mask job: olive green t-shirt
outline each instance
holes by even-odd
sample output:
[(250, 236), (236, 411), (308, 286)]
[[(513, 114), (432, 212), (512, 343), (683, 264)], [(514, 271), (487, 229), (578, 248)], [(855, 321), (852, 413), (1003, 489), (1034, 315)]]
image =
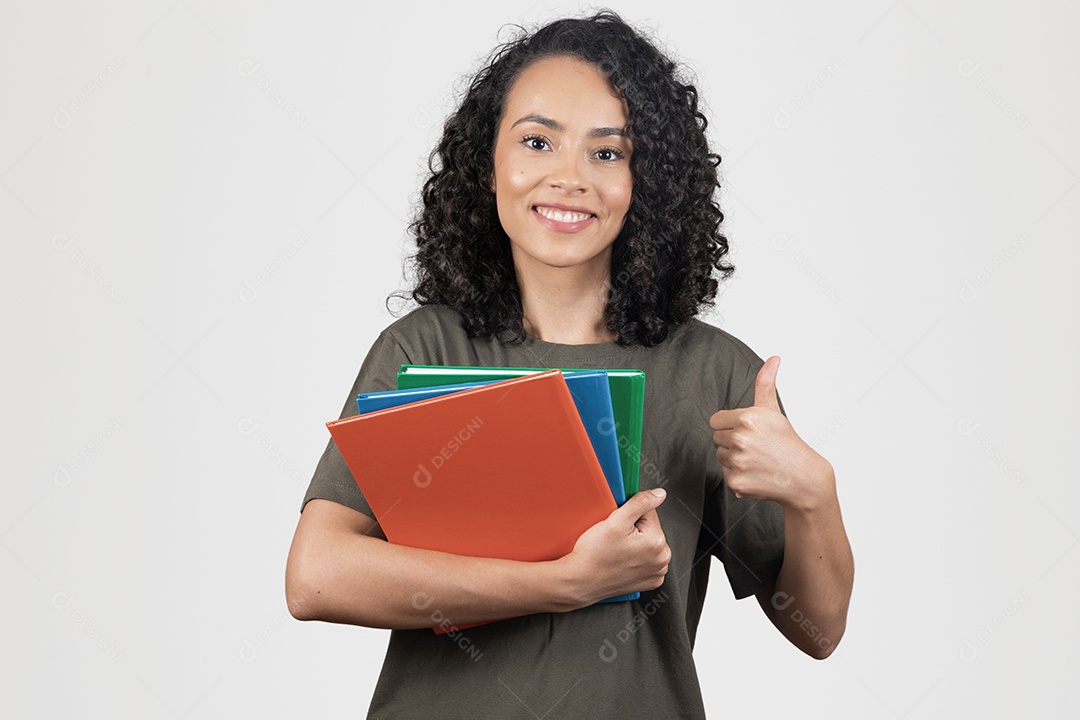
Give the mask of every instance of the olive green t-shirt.
[[(491, 337), (468, 338), (458, 312), (444, 305), (421, 306), (387, 327), (375, 340), (346, 399), (340, 418), (357, 414), (357, 393), (394, 389), (400, 364), (467, 365), (550, 368), (637, 368), (646, 374), (640, 490), (664, 486), (668, 496), (656, 512), (673, 555), (663, 585), (634, 601), (603, 603), (565, 613), (540, 613), (438, 635), (430, 629), (392, 630), (388, 650), (369, 710), (369, 718), (658, 718), (705, 718), (692, 651), (713, 557), (720, 558), (736, 599), (751, 595), (775, 579), (783, 559), (783, 510), (775, 502), (736, 497), (724, 484), (708, 419), (716, 410), (752, 406), (756, 375), (764, 360), (728, 332), (693, 318), (677, 328), (657, 347), (621, 347), (613, 342), (568, 346), (529, 338), (521, 345), (505, 344)], [(323, 497), (375, 517), (332, 440), (323, 453), (303, 501)]]

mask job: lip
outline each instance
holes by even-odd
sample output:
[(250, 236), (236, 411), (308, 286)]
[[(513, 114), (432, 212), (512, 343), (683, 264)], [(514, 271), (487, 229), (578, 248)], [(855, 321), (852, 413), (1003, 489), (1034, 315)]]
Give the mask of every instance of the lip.
[(537, 207), (549, 207), (560, 210), (586, 213), (590, 212), (586, 209), (580, 209), (569, 206), (564, 206), (544, 203), (535, 206), (530, 210), (540, 224), (552, 230), (567, 233), (574, 233), (582, 230), (597, 220), (596, 216), (590, 213), (590, 216), (584, 220), (571, 223), (557, 221), (547, 217), (538, 212)]
[(550, 202), (543, 203), (536, 203), (533, 207), (549, 207), (557, 210), (584, 213), (594, 215), (596, 214), (591, 209), (580, 206), (573, 206)]

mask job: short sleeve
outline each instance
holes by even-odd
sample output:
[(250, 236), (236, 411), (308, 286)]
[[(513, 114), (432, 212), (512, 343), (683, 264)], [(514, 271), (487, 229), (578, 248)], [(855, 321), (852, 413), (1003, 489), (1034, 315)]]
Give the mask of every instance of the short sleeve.
[[(702, 528), (699, 543), (702, 549), (722, 561), (735, 598), (740, 599), (750, 596), (776, 579), (783, 561), (784, 543), (784, 519), (782, 507), (774, 501), (736, 497), (723, 480), (723, 468), (712, 451), (708, 466), (708, 479), (704, 503)], [(753, 381), (763, 362), (759, 357), (751, 375), (749, 389), (731, 408), (748, 407), (753, 404), (754, 388)], [(787, 417), (778, 393), (777, 400), (782, 413)]]
[[(339, 418), (357, 415), (356, 397), (359, 393), (394, 389), (396, 385), (396, 375), (402, 364), (411, 362), (402, 345), (389, 327), (381, 333), (373, 344), (364, 360), (354, 383), (347, 397)], [(359, 488), (332, 438), (328, 442), (316, 467), (301, 506), (301, 513), (309, 500), (317, 498), (331, 500), (359, 511), (373, 518), (374, 514)]]

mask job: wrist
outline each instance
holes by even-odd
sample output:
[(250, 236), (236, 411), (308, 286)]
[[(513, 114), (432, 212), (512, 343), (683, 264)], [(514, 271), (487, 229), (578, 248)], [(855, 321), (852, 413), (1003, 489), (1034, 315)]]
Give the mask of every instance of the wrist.
[(782, 503), (785, 512), (802, 515), (816, 515), (835, 506), (838, 502), (836, 491), (836, 482), (834, 469), (826, 459), (814, 453), (814, 461), (807, 463), (808, 470), (797, 483), (798, 491)]
[(587, 596), (587, 591), (582, 581), (582, 577), (572, 552), (559, 559), (541, 563), (537, 563), (545, 581), (546, 595), (552, 612), (567, 612), (581, 608), (591, 604)]

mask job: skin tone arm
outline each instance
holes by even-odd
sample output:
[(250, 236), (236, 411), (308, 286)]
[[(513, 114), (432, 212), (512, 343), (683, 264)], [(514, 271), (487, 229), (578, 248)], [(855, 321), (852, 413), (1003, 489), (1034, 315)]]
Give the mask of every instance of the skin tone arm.
[(774, 500), (783, 507), (785, 536), (784, 561), (776, 580), (755, 594), (760, 606), (779, 631), (794, 645), (813, 658), (824, 659), (832, 653), (844, 633), (853, 583), (854, 563), (837, 499), (835, 475), (831, 464), (800, 439), (778, 406), (775, 383), (780, 359), (776, 355), (768, 359), (756, 377), (754, 406), (717, 412), (710, 420), (719, 459), (724, 469), (726, 483), (738, 496)]
[(671, 555), (654, 509), (664, 501), (664, 491), (640, 492), (580, 536), (572, 552), (556, 561), (530, 562), (468, 557), (392, 544), (383, 539), (373, 518), (330, 500), (311, 500), (305, 507), (295, 533), (286, 568), (286, 596), (291, 615), (302, 620), (320, 620), (382, 628), (431, 628), (445, 619), (458, 625), (542, 612), (567, 612), (615, 595), (654, 589), (662, 584)]

